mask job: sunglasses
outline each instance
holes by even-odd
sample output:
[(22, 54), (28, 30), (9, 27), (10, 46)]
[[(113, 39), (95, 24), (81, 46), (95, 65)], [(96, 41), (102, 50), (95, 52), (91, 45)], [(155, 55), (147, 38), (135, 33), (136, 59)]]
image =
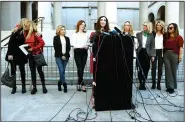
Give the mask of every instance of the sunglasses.
[(170, 27), (167, 29), (171, 30), (175, 27)]

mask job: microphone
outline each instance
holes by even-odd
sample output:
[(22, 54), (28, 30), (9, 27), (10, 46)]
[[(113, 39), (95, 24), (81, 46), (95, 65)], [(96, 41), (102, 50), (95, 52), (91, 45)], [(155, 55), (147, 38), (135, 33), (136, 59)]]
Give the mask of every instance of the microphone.
[(110, 35), (110, 33), (104, 32), (100, 32), (106, 35)]
[(113, 35), (119, 35), (119, 34), (116, 30), (112, 30), (110, 33)]
[(116, 27), (113, 28), (119, 33), (122, 34), (122, 32)]

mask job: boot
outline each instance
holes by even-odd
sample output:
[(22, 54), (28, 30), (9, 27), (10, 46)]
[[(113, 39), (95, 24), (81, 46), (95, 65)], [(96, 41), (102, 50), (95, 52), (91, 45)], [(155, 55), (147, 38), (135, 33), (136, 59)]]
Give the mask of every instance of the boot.
[(143, 85), (142, 80), (139, 80), (139, 90), (143, 90)]
[(145, 84), (145, 80), (143, 83), (143, 90), (146, 90)]
[(47, 90), (45, 85), (41, 86), (43, 87), (43, 92), (44, 94), (47, 93)]
[(156, 87), (156, 83), (154, 79), (152, 82), (152, 85), (151, 89), (155, 89)]
[(37, 90), (36, 85), (36, 81), (32, 81), (33, 87), (32, 91), (31, 92), (32, 96), (34, 94), (36, 94)]
[(161, 90), (160, 81), (158, 81), (157, 85), (157, 89), (160, 90)]
[(58, 91), (62, 91), (61, 85), (61, 81), (59, 79), (58, 84)]
[(16, 92), (17, 87), (16, 86), (16, 81), (14, 81), (14, 83), (11, 94), (15, 94)]
[(22, 92), (23, 94), (27, 92), (26, 91), (25, 81), (22, 81)]
[(37, 90), (36, 86), (35, 88), (34, 86), (31, 92), (32, 96), (34, 94), (36, 94)]
[(26, 88), (25, 84), (22, 84), (22, 92), (23, 94), (26, 93)]
[(67, 84), (65, 83), (63, 83), (64, 91), (64, 93), (67, 93)]
[(40, 82), (42, 82), (43, 93), (45, 93), (43, 94), (47, 93), (47, 90), (45, 84), (45, 80), (44, 80)]
[(15, 94), (16, 92), (17, 87), (15, 85), (12, 89), (12, 90), (11, 94)]

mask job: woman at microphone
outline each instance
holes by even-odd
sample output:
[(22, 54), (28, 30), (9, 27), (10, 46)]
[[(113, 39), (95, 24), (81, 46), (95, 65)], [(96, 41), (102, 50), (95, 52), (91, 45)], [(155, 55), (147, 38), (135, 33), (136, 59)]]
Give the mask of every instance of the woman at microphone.
[(79, 20), (76, 26), (76, 31), (72, 36), (72, 43), (71, 43), (74, 48), (74, 57), (77, 68), (78, 81), (77, 86), (77, 90), (80, 91), (86, 92), (86, 89), (83, 79), (84, 70), (86, 63), (88, 55), (88, 43), (89, 39), (88, 35), (85, 30), (86, 25), (85, 21), (81, 20)]
[(144, 22), (143, 25), (143, 31), (137, 33), (136, 35), (138, 42), (139, 45), (137, 49), (137, 55), (138, 59), (136, 59), (136, 64), (139, 68), (138, 74), (139, 84), (140, 82), (139, 90), (146, 90), (145, 84), (148, 74), (149, 68), (150, 70), (150, 61), (154, 62), (154, 56), (156, 55), (155, 48), (155, 42), (154, 37), (152, 33), (152, 26), (151, 22)]
[[(108, 19), (104, 16), (100, 16), (97, 21), (96, 27), (95, 29), (95, 33), (91, 34), (90, 42), (93, 43), (93, 48), (92, 46), (93, 50), (92, 48), (93, 56), (93, 62), (94, 60), (93, 67), (93, 84), (96, 85), (95, 73), (96, 69), (96, 60), (95, 62), (96, 58), (96, 54), (99, 47), (99, 41), (103, 38), (103, 36), (102, 32), (104, 32), (108, 33), (110, 31)], [(100, 39), (101, 38), (100, 40), (96, 40), (95, 38), (97, 35)]]

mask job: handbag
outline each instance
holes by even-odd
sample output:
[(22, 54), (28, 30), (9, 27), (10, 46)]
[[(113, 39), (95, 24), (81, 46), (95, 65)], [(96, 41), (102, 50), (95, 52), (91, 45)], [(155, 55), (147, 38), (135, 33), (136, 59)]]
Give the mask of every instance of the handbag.
[(1, 78), (1, 82), (8, 87), (13, 88), (13, 87), (15, 84), (16, 79), (16, 75), (10, 75), (9, 68), (8, 66), (9, 66), (9, 62), (8, 65), (6, 69), (4, 73)]
[[(42, 53), (34, 55), (33, 57), (36, 65), (40, 67), (43, 66), (47, 66), (47, 64), (44, 57), (43, 52), (40, 48), (41, 52)], [(36, 46), (36, 41), (37, 41), (35, 37), (35, 41), (34, 45)]]
[(34, 58), (34, 60), (36, 64), (36, 65), (40, 67), (41, 66), (47, 66), (47, 64), (44, 57), (43, 53), (39, 54), (33, 56)]

